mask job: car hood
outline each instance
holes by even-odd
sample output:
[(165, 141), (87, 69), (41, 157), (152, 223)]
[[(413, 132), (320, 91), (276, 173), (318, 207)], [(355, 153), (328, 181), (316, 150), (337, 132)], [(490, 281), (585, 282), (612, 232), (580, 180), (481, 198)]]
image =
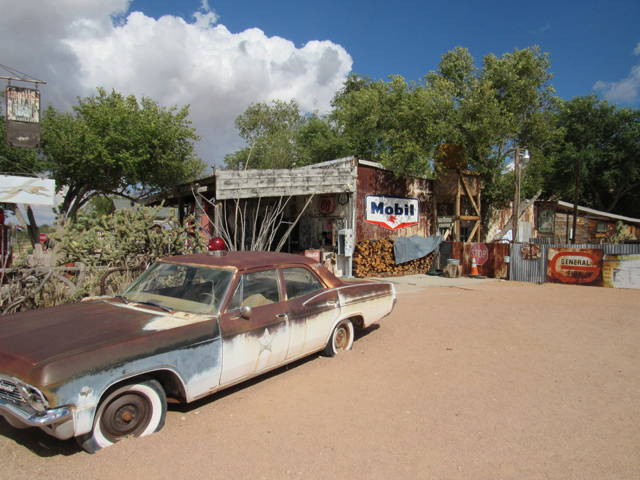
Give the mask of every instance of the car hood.
[[(32, 310), (0, 317), (0, 372), (26, 380), (27, 372), (32, 371), (38, 366), (47, 365), (62, 359), (69, 374), (72, 368), (85, 371), (104, 366), (108, 362), (117, 363), (132, 355), (141, 355), (153, 348), (157, 350), (170, 343), (185, 341), (187, 336), (193, 340), (194, 332), (189, 330), (167, 335), (168, 328), (158, 329), (148, 327), (175, 318), (166, 314), (119, 303), (104, 301), (89, 301), (48, 308)], [(155, 336), (150, 342), (143, 337)], [(174, 321), (173, 327), (180, 324)]]

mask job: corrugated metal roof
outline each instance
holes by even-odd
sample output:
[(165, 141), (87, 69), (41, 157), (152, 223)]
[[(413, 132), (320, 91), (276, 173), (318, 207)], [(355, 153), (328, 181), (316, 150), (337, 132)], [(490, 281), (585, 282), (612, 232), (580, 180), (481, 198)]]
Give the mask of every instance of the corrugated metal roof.
[[(578, 211), (584, 213), (600, 216), (613, 219), (620, 220), (630, 223), (636, 223), (640, 224), (640, 219), (632, 218), (601, 211), (577, 205)], [(574, 204), (572, 203), (557, 200), (557, 204), (563, 207), (570, 209), (574, 209)]]

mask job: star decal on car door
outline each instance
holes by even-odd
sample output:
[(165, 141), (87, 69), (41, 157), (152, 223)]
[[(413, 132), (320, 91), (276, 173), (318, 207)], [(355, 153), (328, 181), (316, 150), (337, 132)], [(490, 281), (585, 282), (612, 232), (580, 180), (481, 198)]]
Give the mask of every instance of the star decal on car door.
[(274, 336), (273, 334), (269, 332), (268, 327), (263, 334), (258, 340), (258, 344), (260, 345), (260, 355), (263, 351), (267, 350), (271, 352), (271, 346)]

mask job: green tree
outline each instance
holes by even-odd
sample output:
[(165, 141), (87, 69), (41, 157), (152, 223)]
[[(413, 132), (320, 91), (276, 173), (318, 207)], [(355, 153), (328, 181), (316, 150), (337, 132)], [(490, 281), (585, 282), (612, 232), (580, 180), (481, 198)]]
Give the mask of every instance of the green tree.
[[(547, 146), (555, 142), (558, 137), (554, 116), (558, 101), (551, 83), (549, 56), (536, 47), (513, 51), (501, 56), (489, 55), (483, 58), (482, 68), (477, 68), (474, 59), (465, 48), (459, 47), (444, 54), (437, 70), (429, 73), (420, 81), (410, 82), (399, 76), (392, 76), (386, 81), (373, 81), (368, 77), (355, 74), (349, 76), (332, 101), (333, 110), (325, 117), (300, 117), (297, 105), (287, 123), (265, 106), (253, 106), (238, 119), (237, 126), (249, 146), (228, 158), (228, 165), (237, 164), (239, 159), (256, 158), (249, 163), (267, 168), (305, 164), (350, 155), (381, 162), (401, 173), (428, 176), (435, 174), (434, 168), (444, 145), (453, 145), (466, 155), (459, 166), (479, 173), (484, 184), (482, 209), (486, 218), (491, 214), (489, 206), (503, 207), (513, 198), (514, 178), (508, 167), (512, 160), (507, 154), (512, 147), (529, 148), (532, 159), (521, 178), (521, 192), (528, 198), (539, 190), (550, 170), (549, 158), (545, 154)], [(264, 155), (264, 151), (282, 152), (291, 159), (284, 163), (282, 156)], [(263, 145), (284, 144), (287, 148), (265, 149)]]
[(168, 109), (161, 107), (151, 99), (143, 96), (139, 103), (133, 95), (126, 97), (114, 91), (108, 93), (103, 89), (98, 89), (98, 95), (80, 99), (78, 105), (73, 107), (73, 113), (62, 113), (50, 106), (43, 114), (42, 153), (47, 157), (48, 167), (59, 189), (68, 188), (60, 208), (60, 215), (66, 218), (73, 217), (82, 206), (94, 196), (102, 194), (136, 198), (196, 178), (203, 173), (205, 166), (195, 153), (194, 144), (199, 138), (188, 120), (188, 105), (182, 108), (172, 107)]
[(427, 175), (432, 172), (433, 158), (437, 146), (442, 143), (449, 129), (448, 119), (454, 106), (453, 96), (443, 96), (440, 92), (421, 83), (408, 82), (401, 76), (390, 77), (389, 81), (370, 81), (367, 77), (351, 76), (343, 89), (335, 96), (333, 103), (334, 107), (331, 117), (335, 122), (341, 140), (340, 145), (345, 155), (356, 154), (363, 158), (381, 162), (407, 174)]
[(369, 77), (352, 74), (346, 80), (343, 87), (335, 96), (332, 102), (333, 110), (330, 114), (330, 118), (334, 122), (335, 128), (339, 134), (341, 147), (346, 155), (357, 155), (362, 158), (373, 160), (379, 160), (381, 151), (387, 150), (383, 110), (388, 87), (384, 81), (371, 81)]
[(640, 218), (640, 109), (620, 108), (594, 96), (590, 95), (563, 102), (556, 117), (558, 127), (564, 134), (563, 139), (548, 148), (553, 160), (552, 171), (547, 179), (545, 192), (549, 197), (554, 196), (573, 203), (578, 170), (580, 166), (579, 191), (579, 204), (603, 211)]
[(293, 100), (286, 102), (279, 100), (274, 100), (271, 104), (261, 103), (251, 104), (243, 114), (237, 117), (235, 124), (240, 136), (244, 139), (247, 145), (239, 151), (225, 156), (225, 163), (228, 168), (239, 169), (241, 164), (243, 168), (290, 168), (298, 164), (300, 160), (295, 137), (303, 121), (297, 102)]
[(104, 215), (108, 215), (112, 214), (115, 210), (113, 199), (107, 196), (103, 195), (96, 195), (89, 200), (85, 205), (84, 209), (91, 218), (98, 219)]
[[(498, 58), (492, 54), (484, 56), (482, 70), (474, 70), (472, 60), (464, 48), (444, 55), (438, 73), (427, 75), (434, 87), (445, 86), (445, 96), (452, 90), (456, 99), (455, 113), (450, 118), (453, 127), (449, 141), (465, 147), (469, 168), (481, 174), (484, 186), (483, 193), (483, 211), (487, 212), (489, 206), (498, 207), (506, 205), (513, 196), (513, 174), (506, 174), (508, 165), (513, 161), (508, 155), (508, 150), (515, 146), (530, 149), (532, 159), (523, 176), (522, 189), (524, 197), (531, 196), (541, 187), (548, 164), (548, 160), (543, 153), (545, 146), (557, 138), (553, 117), (558, 101), (551, 83), (550, 63), (547, 54), (541, 53), (539, 47), (532, 47), (522, 50), (517, 49)], [(439, 84), (434, 81), (437, 75), (445, 81)]]
[(351, 76), (334, 100), (335, 109), (332, 113), (344, 142), (354, 153), (376, 160), (407, 174), (431, 175), (441, 146), (445, 144), (460, 146), (465, 153), (464, 166), (480, 174), (483, 181), (483, 211), (487, 212), (489, 205), (504, 206), (513, 196), (513, 175), (508, 174), (507, 166), (512, 160), (506, 153), (514, 146), (525, 147), (532, 151), (532, 159), (523, 183), (523, 193), (528, 195), (540, 188), (547, 163), (541, 149), (555, 137), (553, 113), (557, 102), (551, 82), (549, 57), (533, 47), (508, 53), (499, 58), (494, 55), (485, 56), (480, 70), (466, 48), (459, 47), (444, 54), (437, 70), (426, 75), (421, 83), (407, 82), (401, 77), (392, 77), (387, 81), (371, 82), (367, 77)]
[(301, 125), (295, 137), (300, 160), (300, 165), (308, 165), (336, 159), (350, 154), (345, 149), (342, 140), (337, 130), (329, 117), (322, 117), (315, 113), (304, 117)]

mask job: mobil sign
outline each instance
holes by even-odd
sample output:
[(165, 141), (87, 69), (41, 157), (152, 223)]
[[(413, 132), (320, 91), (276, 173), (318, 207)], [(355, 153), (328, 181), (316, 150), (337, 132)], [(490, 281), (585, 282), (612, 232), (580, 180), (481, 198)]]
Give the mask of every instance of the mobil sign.
[(602, 265), (603, 255), (603, 250), (597, 249), (575, 249), (549, 248), (547, 262), (547, 281), (553, 283), (577, 284), (582, 285), (599, 286), (603, 285)]
[(366, 209), (365, 220), (366, 222), (375, 224), (390, 230), (396, 230), (405, 227), (419, 224), (419, 202), (417, 198), (409, 198), (382, 196), (366, 195)]

